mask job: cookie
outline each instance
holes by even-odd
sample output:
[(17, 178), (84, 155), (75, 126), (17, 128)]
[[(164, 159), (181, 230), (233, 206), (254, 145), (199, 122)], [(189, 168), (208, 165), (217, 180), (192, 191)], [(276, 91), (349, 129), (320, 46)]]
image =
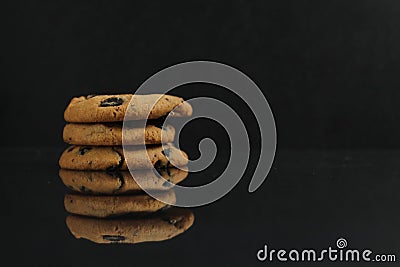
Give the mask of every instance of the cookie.
[(143, 218), (127, 218), (101, 219), (91, 218), (73, 215), (69, 215), (66, 219), (67, 227), (74, 237), (78, 239), (83, 238), (99, 244), (121, 243), (134, 244), (146, 242), (164, 241), (175, 237), (181, 234), (187, 230), (193, 225), (194, 219), (193, 213), (187, 209), (182, 209), (172, 208), (165, 211)]
[[(122, 123), (108, 123), (84, 124), (70, 123), (65, 126), (63, 132), (63, 138), (66, 143), (77, 145), (111, 146), (122, 145)], [(143, 131), (143, 127), (125, 127), (124, 136), (126, 145), (138, 145), (143, 144), (143, 139), (145, 144), (161, 144), (161, 135), (163, 138), (164, 143), (173, 142), (175, 133), (174, 127), (167, 125), (161, 127), (161, 125), (156, 125), (148, 124)]]
[[(134, 192), (138, 192), (142, 190), (140, 186), (136, 182), (128, 171), (115, 172), (93, 171), (80, 171), (61, 169), (59, 171), (59, 175), (65, 185), (74, 191), (87, 194), (106, 194), (110, 195), (115, 194), (125, 194)], [(176, 184), (184, 180), (189, 172), (175, 168), (167, 168), (157, 171), (160, 173), (157, 175), (151, 170), (138, 171), (137, 178), (142, 186), (147, 190), (167, 190), (171, 188)], [(160, 179), (158, 175), (162, 177)]]
[(105, 170), (109, 171), (120, 170), (128, 170), (127, 163), (131, 169), (151, 169), (153, 166), (157, 168), (163, 168), (173, 165), (171, 166), (179, 167), (187, 165), (188, 160), (186, 154), (170, 144), (166, 144), (163, 151), (163, 146), (149, 146), (145, 149), (140, 149), (133, 146), (123, 151), (122, 147), (111, 146), (113, 147), (71, 146), (63, 152), (59, 160), (59, 166), (64, 169), (83, 170)]
[[(127, 120), (134, 120), (157, 119), (166, 116), (173, 110), (175, 111), (170, 116), (181, 117), (191, 116), (192, 112), (192, 108), (189, 103), (185, 102), (182, 98), (174, 96), (158, 94), (142, 95), (122, 94), (120, 95), (95, 95), (76, 97), (71, 100), (64, 113), (64, 117), (67, 122), (83, 123), (106, 122), (114, 122), (123, 121), (126, 114)], [(155, 105), (151, 108), (152, 104), (157, 101)]]
[[(157, 211), (167, 206), (165, 203), (153, 198), (147, 194), (112, 196), (100, 196), (76, 194), (66, 194), (64, 200), (64, 204), (66, 211), (73, 214), (103, 218), (105, 217), (118, 216), (131, 213), (148, 213)], [(173, 190), (166, 191), (157, 193), (158, 198), (173, 204), (176, 200)]]

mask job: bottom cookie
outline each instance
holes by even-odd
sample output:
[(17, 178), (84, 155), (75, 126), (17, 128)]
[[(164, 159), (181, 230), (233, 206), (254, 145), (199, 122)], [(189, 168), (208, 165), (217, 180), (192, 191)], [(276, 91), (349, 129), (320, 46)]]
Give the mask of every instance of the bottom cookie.
[(121, 243), (132, 244), (168, 240), (181, 234), (191, 227), (194, 221), (194, 215), (190, 210), (186, 209), (171, 208), (165, 211), (154, 214), (147, 217), (139, 218), (100, 219), (90, 218), (74, 215), (69, 215), (66, 219), (66, 223), (68, 228), (74, 237), (78, 239), (83, 238), (99, 244)]
[(65, 194), (64, 203), (65, 209), (70, 213), (87, 216), (97, 217), (101, 218), (124, 215), (131, 213), (149, 213), (157, 211), (167, 206), (166, 202), (173, 204), (176, 200), (175, 193), (171, 190), (157, 193), (157, 197), (165, 202), (157, 200), (146, 194), (114, 196), (98, 196), (92, 195), (70, 194)]

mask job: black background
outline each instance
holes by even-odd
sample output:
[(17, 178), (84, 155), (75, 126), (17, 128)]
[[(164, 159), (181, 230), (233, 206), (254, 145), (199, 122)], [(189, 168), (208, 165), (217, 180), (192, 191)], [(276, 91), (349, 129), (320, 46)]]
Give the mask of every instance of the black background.
[(1, 146), (28, 145), (61, 145), (60, 131), (63, 125), (62, 112), (72, 96), (96, 93), (132, 92), (151, 75), (168, 66), (191, 60), (209, 60), (228, 64), (242, 71), (255, 81), (265, 94), (273, 110), (277, 123), (280, 148), (360, 148), (364, 147), (387, 148), (399, 147), (400, 127), (396, 126), (400, 115), (398, 111), (400, 56), (400, 5), (398, 1), (362, 1), (201, 1), (193, 2), (149, 1), (141, 3), (134, 1), (9, 1), (3, 3), (1, 48), (3, 65), (1, 118), (4, 125), (11, 125), (12, 130), (2, 131)]
[[(0, 145), (2, 152), (1, 198), (4, 204), (4, 230), (12, 260), (25, 265), (130, 265), (147, 263), (168, 266), (193, 265), (256, 265), (255, 253), (266, 241), (278, 247), (323, 247), (345, 234), (356, 247), (372, 246), (381, 252), (395, 252), (399, 250), (398, 181), (397, 160), (400, 156), (394, 149), (400, 148), (399, 106), (400, 92), (400, 2), (395, 0), (331, 1), (181, 1), (3, 1), (1, 11), (1, 95), (0, 116), (2, 123)], [(62, 200), (65, 190), (57, 175), (58, 156), (66, 145), (62, 142), (63, 112), (70, 99), (74, 96), (96, 93), (130, 93), (155, 72), (169, 66), (191, 60), (210, 60), (230, 65), (247, 74), (263, 91), (274, 113), (278, 136), (278, 151), (273, 170), (265, 185), (252, 196), (246, 190), (257, 153), (243, 182), (221, 201), (195, 210), (197, 225), (182, 237), (161, 244), (147, 244), (131, 247), (99, 247), (82, 240), (74, 240), (65, 227)], [(241, 112), (257, 143), (254, 118), (240, 101), (215, 86), (196, 84), (179, 87), (173, 92), (186, 98), (204, 95), (219, 97)], [(189, 152), (196, 155), (196, 142), (189, 141), (211, 133), (217, 139), (226, 136), (223, 130), (206, 126), (205, 122), (195, 122), (184, 131)]]

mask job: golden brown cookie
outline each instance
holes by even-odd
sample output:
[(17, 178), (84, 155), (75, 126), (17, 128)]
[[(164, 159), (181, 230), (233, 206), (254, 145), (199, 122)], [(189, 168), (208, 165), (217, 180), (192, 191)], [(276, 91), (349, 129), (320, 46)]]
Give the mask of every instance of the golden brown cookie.
[[(167, 115), (173, 110), (175, 111), (170, 116), (179, 117), (184, 117), (192, 115), (192, 108), (189, 103), (185, 102), (182, 98), (174, 96), (157, 94), (143, 95), (122, 94), (120, 95), (95, 95), (76, 97), (71, 100), (64, 113), (64, 117), (67, 122), (84, 123), (107, 122), (112, 122), (123, 121), (126, 114), (128, 120), (158, 119)], [(157, 101), (155, 105), (151, 108), (152, 104)]]
[[(104, 218), (102, 217), (118, 216), (131, 213), (148, 213), (157, 211), (167, 206), (165, 203), (153, 198), (146, 194), (111, 196), (100, 196), (76, 194), (66, 194), (64, 200), (65, 209), (69, 212), (74, 214), (88, 216)], [(175, 193), (171, 190), (157, 193), (158, 197), (167, 202), (172, 203), (176, 202)]]
[(143, 218), (125, 218), (105, 219), (89, 218), (81, 216), (71, 215), (66, 218), (66, 223), (68, 228), (75, 238), (83, 238), (93, 242), (102, 244), (119, 243), (136, 244), (136, 243), (167, 240), (175, 237), (183, 233), (193, 225), (194, 219), (193, 213), (187, 209), (182, 209), (172, 208), (165, 211)]
[(139, 149), (133, 146), (123, 151), (122, 147), (104, 147), (82, 146), (72, 146), (66, 149), (62, 154), (59, 161), (59, 166), (64, 169), (81, 170), (106, 170), (110, 171), (115, 170), (128, 170), (127, 163), (128, 160), (130, 168), (139, 169), (151, 169), (152, 167), (163, 168), (170, 166), (170, 165), (178, 167), (187, 165), (188, 161), (186, 153), (178, 149), (171, 144), (164, 145), (165, 149), (163, 151), (163, 146), (148, 146), (147, 149)]
[[(63, 138), (66, 143), (77, 145), (111, 146), (122, 145), (122, 123), (105, 123), (85, 124), (71, 123), (66, 125), (65, 126), (63, 132)], [(161, 144), (161, 136), (163, 139), (164, 143), (173, 142), (175, 133), (174, 127), (167, 125), (162, 126), (158, 124), (159, 125), (148, 124), (144, 129), (140, 127), (125, 127), (124, 138), (125, 145), (138, 145), (143, 144), (143, 139), (145, 144)]]
[[(115, 194), (124, 194), (141, 191), (142, 189), (136, 182), (128, 171), (115, 172), (95, 171), (80, 171), (61, 169), (59, 171), (59, 175), (65, 185), (75, 191), (88, 194), (106, 194), (110, 195)], [(184, 180), (189, 172), (175, 168), (167, 168), (158, 171), (162, 178), (157, 175), (151, 170), (144, 170), (138, 171), (137, 178), (142, 186), (147, 190), (168, 190), (176, 184)]]

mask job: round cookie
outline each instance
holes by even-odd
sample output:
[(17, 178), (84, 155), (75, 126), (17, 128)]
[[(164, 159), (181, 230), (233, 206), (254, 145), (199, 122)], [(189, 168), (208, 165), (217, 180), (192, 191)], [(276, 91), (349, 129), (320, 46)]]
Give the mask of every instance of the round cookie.
[[(92, 171), (80, 171), (61, 169), (59, 171), (59, 175), (65, 185), (71, 189), (77, 192), (89, 194), (106, 194), (111, 195), (124, 194), (142, 191), (142, 189), (136, 182), (128, 171), (116, 172)], [(175, 168), (169, 168), (158, 171), (161, 178), (151, 170), (137, 171), (139, 172), (136, 179), (140, 179), (140, 184), (147, 190), (167, 190), (171, 188), (176, 184), (184, 180), (189, 172)]]
[[(158, 94), (142, 95), (122, 94), (120, 95), (93, 95), (77, 97), (73, 98), (67, 107), (64, 113), (64, 117), (67, 122), (83, 123), (106, 122), (114, 122), (123, 121), (126, 115), (128, 120), (158, 119), (167, 115), (174, 109), (174, 113), (170, 116), (179, 117), (184, 117), (192, 115), (192, 108), (189, 103), (185, 102), (182, 98), (174, 96)], [(152, 109), (150, 105), (159, 99)], [(128, 108), (129, 102), (131, 107)], [(128, 114), (125, 113), (129, 110)]]
[[(111, 146), (122, 145), (122, 123), (107, 123), (85, 124), (71, 123), (66, 125), (65, 126), (63, 132), (63, 138), (66, 143), (77, 145)], [(150, 124), (146, 125), (145, 129), (132, 127), (126, 128), (124, 134), (126, 145), (138, 145), (143, 144), (143, 136), (144, 138), (145, 144), (161, 144), (161, 137), (163, 137), (164, 144), (165, 143), (173, 142), (175, 134), (175, 128), (169, 125), (162, 126), (160, 125), (154, 125)]]
[(187, 209), (171, 208), (167, 210), (145, 218), (131, 218), (101, 219), (82, 217), (83, 216), (69, 215), (66, 219), (66, 223), (68, 228), (74, 237), (78, 239), (83, 238), (99, 244), (121, 243), (134, 244), (144, 242), (150, 242), (167, 240), (175, 237), (183, 233), (193, 225), (194, 219), (193, 213)]
[[(64, 200), (64, 204), (66, 211), (73, 214), (103, 218), (105, 217), (118, 216), (131, 213), (148, 213), (157, 211), (167, 206), (165, 203), (153, 198), (146, 194), (114, 196), (99, 196), (75, 194), (66, 194)], [(175, 194), (172, 190), (157, 193), (158, 197), (173, 204), (176, 201)]]
[(109, 147), (75, 146), (71, 146), (63, 152), (59, 160), (59, 166), (64, 169), (81, 170), (106, 170), (110, 171), (119, 170), (128, 170), (127, 163), (128, 160), (130, 168), (139, 169), (151, 169), (153, 166), (157, 168), (165, 168), (171, 166), (181, 167), (187, 165), (188, 159), (186, 154), (170, 144), (164, 145), (165, 149), (163, 151), (163, 146), (149, 146), (145, 149), (139, 149), (133, 146), (123, 151), (122, 147)]

